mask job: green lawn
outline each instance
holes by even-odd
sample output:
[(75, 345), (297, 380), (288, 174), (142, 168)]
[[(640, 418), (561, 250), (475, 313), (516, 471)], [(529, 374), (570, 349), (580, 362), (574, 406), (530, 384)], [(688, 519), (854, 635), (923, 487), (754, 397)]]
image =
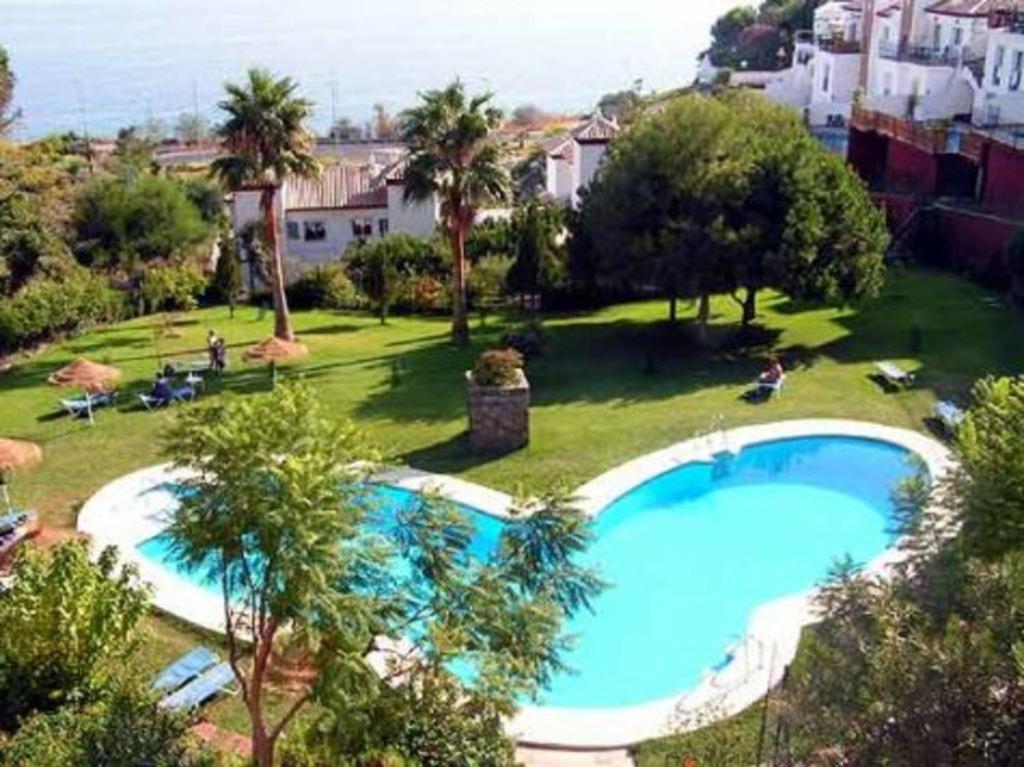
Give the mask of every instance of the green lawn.
[[(350, 417), (396, 459), (420, 468), (451, 473), (505, 490), (536, 490), (560, 478), (577, 485), (624, 461), (689, 437), (721, 414), (727, 426), (799, 417), (828, 416), (865, 419), (923, 431), (935, 396), (963, 398), (976, 378), (987, 373), (1016, 373), (1024, 370), (1024, 321), (1014, 309), (1002, 305), (996, 296), (958, 278), (932, 271), (893, 271), (884, 296), (854, 310), (801, 307), (782, 297), (765, 295), (760, 305), (767, 343), (759, 349), (739, 350), (730, 342), (739, 310), (728, 296), (715, 300), (715, 337), (720, 343), (714, 351), (696, 349), (685, 330), (671, 335), (663, 322), (667, 309), (662, 302), (638, 303), (545, 320), (550, 344), (527, 371), (533, 386), (532, 441), (529, 449), (501, 458), (474, 457), (461, 437), (465, 427), (463, 373), (477, 353), (501, 335), (501, 321), (492, 319), (484, 332), (476, 329), (473, 350), (455, 350), (448, 344), (445, 318), (395, 318), (385, 327), (371, 317), (323, 312), (296, 313), (296, 331), (311, 349), (311, 358), (284, 372), (311, 380), (337, 418)], [(153, 319), (141, 319), (81, 336), (24, 361), (0, 377), (0, 434), (41, 442), (46, 453), (42, 467), (15, 479), (11, 489), (18, 500), (35, 506), (48, 526), (71, 528), (79, 505), (105, 483), (126, 472), (160, 461), (160, 432), (174, 412), (147, 413), (136, 405), (133, 394), (148, 387), (159, 357), (202, 357), (208, 327), (225, 335), (231, 348), (231, 371), (206, 394), (238, 396), (270, 388), (266, 369), (243, 365), (240, 350), (268, 334), (272, 319), (246, 307), (232, 321), (223, 307), (182, 315), (173, 338), (160, 334)], [(100, 413), (95, 427), (57, 414), (58, 392), (45, 384), (45, 376), (80, 353), (124, 370), (122, 405)], [(771, 345), (792, 365), (785, 395), (765, 404), (749, 404), (742, 396), (762, 365)], [(873, 360), (893, 359), (918, 372), (918, 384), (910, 391), (886, 392), (871, 377)], [(149, 623), (155, 639), (147, 655), (156, 666), (193, 640), (180, 626), (160, 620)], [(392, 373), (397, 364), (402, 372), (396, 385)]]

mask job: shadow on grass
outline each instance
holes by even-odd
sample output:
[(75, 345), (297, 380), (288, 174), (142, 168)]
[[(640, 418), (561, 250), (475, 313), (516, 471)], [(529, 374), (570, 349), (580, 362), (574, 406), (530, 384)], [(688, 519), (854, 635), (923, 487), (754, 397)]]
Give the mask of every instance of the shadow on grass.
[(470, 447), (468, 432), (464, 432), (448, 440), (402, 454), (398, 457), (409, 465), (421, 470), (444, 474), (456, 474), (500, 460), (516, 452), (496, 453), (476, 453)]

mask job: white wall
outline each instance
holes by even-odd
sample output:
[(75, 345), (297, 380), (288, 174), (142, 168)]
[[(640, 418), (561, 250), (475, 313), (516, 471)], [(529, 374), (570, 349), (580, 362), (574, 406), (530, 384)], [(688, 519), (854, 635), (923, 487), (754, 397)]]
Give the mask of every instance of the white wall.
[(854, 92), (858, 86), (860, 70), (860, 54), (836, 54), (821, 52), (817, 57), (814, 64), (809, 113), (809, 120), (812, 125), (823, 125), (827, 123), (830, 116), (838, 115), (846, 119), (850, 117)]
[[(352, 226), (355, 220), (367, 219), (372, 222), (373, 232), (369, 239), (379, 239), (379, 220), (388, 218), (388, 209), (382, 208), (352, 209), (295, 210), (287, 213), (283, 235), (286, 255), (291, 259), (307, 264), (321, 264), (340, 260), (348, 248), (356, 242)], [(304, 236), (306, 223), (322, 223), (327, 234), (323, 240), (306, 240)], [(297, 224), (298, 238), (289, 237), (288, 224)]]
[(580, 191), (588, 187), (597, 174), (608, 150), (607, 142), (597, 143), (585, 143), (573, 142), (573, 170), (575, 171), (573, 200), (573, 204), (578, 203)]
[(388, 205), (384, 215), (389, 219), (389, 233), (396, 234), (406, 234), (418, 237), (426, 237), (432, 235), (436, 227), (439, 217), (438, 202), (434, 199), (420, 203), (407, 204), (404, 200), (404, 184), (388, 183), (387, 188)]
[(546, 160), (546, 191), (555, 199), (569, 204), (572, 200), (575, 187), (574, 182), (573, 166), (571, 162), (563, 157), (555, 158), (548, 156)]
[[(1013, 71), (1019, 54), (1024, 69), (1024, 33), (1014, 33), (1007, 30), (991, 32), (988, 40), (985, 71), (982, 87), (976, 95), (974, 107), (976, 121), (987, 124), (997, 121), (1004, 124), (1024, 123), (1024, 72), (1018, 79)], [(998, 53), (1002, 49), (1002, 62), (999, 67)], [(995, 82), (997, 65), (999, 69), (999, 83)], [(1019, 78), (1016, 90), (1010, 88)]]

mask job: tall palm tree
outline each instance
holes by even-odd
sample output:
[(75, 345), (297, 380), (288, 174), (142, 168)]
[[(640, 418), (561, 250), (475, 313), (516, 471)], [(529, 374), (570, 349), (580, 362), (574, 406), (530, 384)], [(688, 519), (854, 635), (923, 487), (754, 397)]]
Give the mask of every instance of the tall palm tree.
[(312, 112), (312, 103), (296, 95), (298, 84), (288, 77), (277, 78), (265, 69), (254, 68), (249, 70), (244, 84), (226, 84), (227, 98), (218, 105), (227, 115), (227, 120), (216, 130), (226, 152), (213, 162), (212, 171), (233, 191), (247, 186), (261, 188), (260, 207), (264, 221), (264, 238), (270, 261), (270, 283), (275, 313), (275, 337), (289, 342), (294, 341), (294, 333), (288, 309), (275, 199), (286, 176), (312, 176), (319, 173), (319, 166), (312, 152), (313, 138), (303, 125)]
[(461, 346), (469, 342), (466, 293), (466, 240), (478, 209), (486, 201), (503, 201), (508, 197), (508, 177), (500, 164), (498, 146), (487, 139), (501, 121), (501, 112), (490, 105), (491, 94), (468, 97), (462, 82), (456, 81), (442, 90), (433, 90), (422, 94), (420, 105), (401, 114), (401, 133), (410, 150), (410, 157), (405, 176), (405, 198), (407, 202), (423, 202), (437, 198), (444, 227), (450, 239), (452, 251), (453, 342)]

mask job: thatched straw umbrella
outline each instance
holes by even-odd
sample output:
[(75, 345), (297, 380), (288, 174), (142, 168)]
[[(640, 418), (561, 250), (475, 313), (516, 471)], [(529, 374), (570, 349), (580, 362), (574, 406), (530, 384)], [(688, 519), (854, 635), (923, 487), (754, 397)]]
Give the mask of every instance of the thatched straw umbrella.
[(13, 512), (13, 508), (7, 487), (7, 475), (21, 469), (30, 467), (42, 461), (42, 449), (34, 443), (18, 440), (0, 438), (0, 493), (5, 503), (8, 513)]
[(278, 362), (290, 361), (306, 357), (309, 353), (308, 348), (301, 343), (283, 340), (275, 337), (271, 337), (245, 350), (243, 355), (246, 361), (255, 363), (262, 362), (269, 362), (272, 384), (276, 386), (277, 377), (276, 366)]
[(121, 371), (114, 367), (93, 362), (83, 357), (79, 357), (69, 364), (49, 376), (48, 381), (51, 385), (67, 388), (74, 388), (84, 390), (86, 397), (86, 405), (90, 423), (93, 423), (92, 395), (105, 391), (121, 377)]

